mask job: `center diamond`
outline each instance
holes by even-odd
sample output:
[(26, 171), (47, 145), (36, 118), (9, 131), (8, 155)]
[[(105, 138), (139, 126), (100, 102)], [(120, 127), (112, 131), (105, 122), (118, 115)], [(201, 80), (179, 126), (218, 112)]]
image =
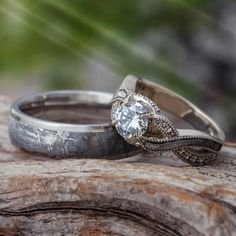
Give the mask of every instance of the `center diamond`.
[(123, 136), (126, 139), (132, 137), (138, 137), (142, 135), (147, 131), (148, 125), (148, 120), (143, 118), (142, 115), (148, 112), (147, 111), (146, 109), (140, 102), (136, 101), (130, 101), (129, 103), (125, 104), (121, 104), (115, 112), (113, 116), (113, 120), (115, 121), (117, 130), (119, 134)]

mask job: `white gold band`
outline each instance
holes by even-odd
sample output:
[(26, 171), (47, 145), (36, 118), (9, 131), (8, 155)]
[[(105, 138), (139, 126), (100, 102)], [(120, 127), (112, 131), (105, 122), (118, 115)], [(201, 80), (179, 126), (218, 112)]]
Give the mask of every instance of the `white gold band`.
[[(225, 136), (221, 128), (208, 116), (196, 106), (181, 96), (164, 87), (146, 80), (140, 79), (134, 76), (130, 75), (125, 78), (119, 90), (115, 94), (113, 98), (112, 115), (112, 122), (115, 126), (119, 134), (124, 137), (127, 142), (143, 147), (145, 150), (153, 152), (173, 151), (180, 159), (193, 165), (203, 165), (211, 163), (217, 157), (217, 152), (221, 149)], [(164, 111), (176, 116), (192, 125), (195, 129), (177, 129), (167, 117), (160, 112), (160, 108)]]

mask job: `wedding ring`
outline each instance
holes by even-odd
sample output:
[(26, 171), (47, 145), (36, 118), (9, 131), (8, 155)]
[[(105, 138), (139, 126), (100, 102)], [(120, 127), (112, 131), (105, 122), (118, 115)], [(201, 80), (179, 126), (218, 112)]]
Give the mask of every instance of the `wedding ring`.
[[(223, 144), (225, 137), (224, 133), (220, 127), (208, 116), (196, 106), (181, 96), (170, 90), (158, 84), (129, 75), (124, 80), (120, 88), (113, 97), (112, 102), (112, 110), (111, 115), (112, 123), (116, 128), (118, 132), (128, 143), (133, 144), (146, 150), (152, 152), (160, 152), (171, 151), (179, 158), (192, 165), (206, 165), (212, 163), (215, 159)], [(162, 111), (169, 113), (189, 123), (192, 127), (189, 129), (177, 129), (168, 117)]]
[(112, 159), (116, 159), (128, 156), (138, 152), (138, 149), (134, 146), (129, 145), (119, 136), (114, 128), (110, 125), (111, 94), (101, 92), (81, 91), (52, 91), (23, 97), (17, 100), (13, 103), (10, 111), (9, 126), (9, 133), (12, 143), (21, 148), (28, 151), (45, 154), (50, 156), (67, 157), (107, 158)]

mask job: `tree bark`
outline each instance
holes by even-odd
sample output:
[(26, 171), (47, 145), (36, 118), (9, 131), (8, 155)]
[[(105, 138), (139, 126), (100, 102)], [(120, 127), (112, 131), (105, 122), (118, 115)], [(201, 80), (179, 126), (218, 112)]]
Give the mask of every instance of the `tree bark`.
[(58, 160), (40, 155), (27, 153), (13, 146), (9, 141), (7, 127), (7, 116), (11, 100), (0, 96), (0, 235), (79, 235), (83, 236), (112, 235), (144, 236), (155, 235), (223, 235), (227, 236), (236, 235), (236, 149), (224, 147), (216, 162), (212, 166), (198, 167), (189, 166), (171, 155), (144, 154), (117, 161), (107, 160), (77, 159), (62, 159)]

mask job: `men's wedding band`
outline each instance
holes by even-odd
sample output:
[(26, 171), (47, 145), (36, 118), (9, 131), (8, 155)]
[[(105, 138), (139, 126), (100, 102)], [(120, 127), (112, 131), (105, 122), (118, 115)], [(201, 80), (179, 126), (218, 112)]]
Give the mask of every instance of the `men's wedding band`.
[(51, 92), (41, 93), (23, 97), (17, 100), (13, 103), (10, 111), (9, 126), (9, 133), (12, 143), (21, 148), (28, 151), (45, 154), (50, 156), (65, 157), (110, 158), (108, 159), (115, 159), (128, 156), (138, 152), (138, 148), (128, 144), (122, 139), (111, 125), (110, 118), (111, 101), (112, 95), (108, 93), (87, 91), (53, 91)]
[[(222, 130), (212, 119), (196, 106), (181, 96), (170, 90), (158, 84), (129, 75), (125, 79), (119, 89), (113, 97), (112, 104), (112, 123), (116, 128), (119, 134), (129, 143), (141, 147), (150, 152), (159, 152), (172, 151), (176, 156), (184, 161), (193, 165), (204, 165), (212, 163), (215, 159), (223, 144), (225, 136)], [(189, 123), (194, 128), (186, 129), (177, 129), (166, 115), (161, 112), (162, 110), (175, 116)]]

